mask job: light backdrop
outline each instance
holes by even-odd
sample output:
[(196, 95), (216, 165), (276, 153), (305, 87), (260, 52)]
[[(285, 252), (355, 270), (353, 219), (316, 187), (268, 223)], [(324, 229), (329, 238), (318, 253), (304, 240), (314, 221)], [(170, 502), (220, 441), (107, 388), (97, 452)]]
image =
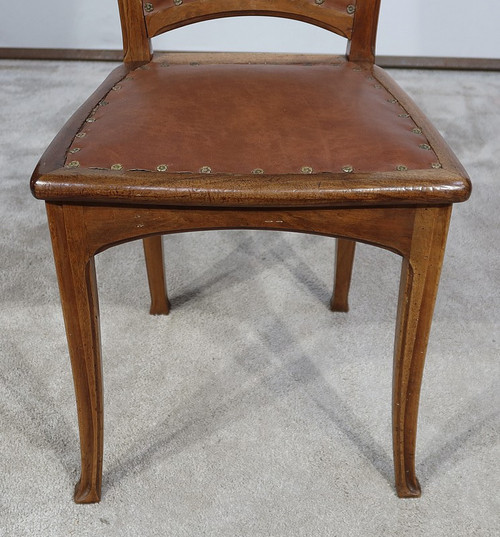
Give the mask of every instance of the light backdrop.
[[(476, 0), (472, 3), (467, 0), (382, 0), (382, 5), (377, 53), (384, 55), (500, 58), (500, 33), (497, 28), (500, 17), (500, 2), (496, 0)], [(120, 27), (116, 0), (87, 0), (80, 2), (73, 0), (26, 0), (19, 2), (0, 0), (0, 47), (121, 49)], [(154, 48), (170, 50), (215, 50), (309, 52), (344, 52), (344, 40), (324, 30), (294, 21), (273, 18), (245, 17), (205, 22), (175, 30), (154, 40)]]

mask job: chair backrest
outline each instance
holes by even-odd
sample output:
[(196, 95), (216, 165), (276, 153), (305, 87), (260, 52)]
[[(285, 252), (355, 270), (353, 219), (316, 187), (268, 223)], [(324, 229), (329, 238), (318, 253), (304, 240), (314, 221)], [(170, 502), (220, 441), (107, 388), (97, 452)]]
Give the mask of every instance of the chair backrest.
[(348, 42), (347, 53), (350, 60), (357, 61), (373, 62), (380, 0), (153, 0), (149, 2), (142, 0), (118, 0), (122, 25), (124, 43), (125, 61), (148, 61), (151, 55), (150, 39), (166, 31), (196, 22), (225, 17), (247, 15), (262, 15), (284, 17), (298, 20), (319, 26), (347, 38)]

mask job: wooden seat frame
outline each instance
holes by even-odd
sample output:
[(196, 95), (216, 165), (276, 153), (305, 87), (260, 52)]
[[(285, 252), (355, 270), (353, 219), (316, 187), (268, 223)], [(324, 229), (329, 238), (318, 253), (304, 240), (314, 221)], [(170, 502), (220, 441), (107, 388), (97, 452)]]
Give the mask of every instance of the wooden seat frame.
[[(351, 184), (364, 184), (358, 191), (341, 180), (324, 201), (319, 192), (312, 202), (285, 196), (277, 190), (264, 195), (258, 192), (258, 177), (241, 186), (237, 177), (233, 179), (233, 193), (226, 198), (218, 190), (212, 197), (207, 186), (199, 189), (199, 199), (183, 204), (174, 196), (168, 197), (164, 188), (138, 174), (122, 173), (119, 182), (102, 172), (88, 171), (85, 182), (78, 180), (83, 170), (68, 170), (64, 165), (67, 150), (77, 130), (93, 105), (114, 81), (109, 79), (69, 122), (43, 156), (32, 178), (34, 196), (45, 200), (56, 265), (76, 393), (81, 449), (81, 475), (74, 496), (76, 502), (87, 503), (100, 501), (103, 452), (103, 406), (99, 317), (94, 255), (114, 245), (136, 239), (143, 239), (151, 297), (151, 314), (165, 314), (170, 311), (165, 285), (161, 234), (214, 229), (265, 229), (313, 233), (337, 238), (336, 270), (331, 310), (346, 311), (356, 240), (390, 250), (403, 257), (395, 340), (393, 390), (393, 441), (396, 490), (400, 497), (420, 496), (420, 487), (415, 474), (415, 445), (420, 387), (430, 326), (444, 252), (452, 204), (467, 199), (471, 188), (466, 173), (425, 117), (418, 118), (443, 166), (438, 170), (406, 172), (404, 183), (397, 187), (392, 179), (353, 176)], [(289, 12), (293, 1), (210, 2), (199, 0), (186, 3), (186, 17), (171, 21), (161, 10), (158, 15), (139, 0), (120, 0), (125, 56), (123, 69), (111, 75), (118, 81), (129, 68), (151, 60), (150, 38), (167, 29), (186, 23), (223, 16), (245, 14), (271, 14), (312, 22), (342, 34), (349, 39), (347, 55), (349, 61), (373, 65), (379, 0), (358, 0), (349, 26), (343, 13), (338, 24), (312, 19), (310, 13)], [(403, 103), (412, 103), (380, 70), (377, 75)], [(412, 179), (418, 183), (418, 188), (407, 188)], [(218, 12), (206, 6), (224, 5)], [(133, 176), (133, 189), (125, 180)], [(136, 195), (139, 189), (147, 194), (140, 198)], [(276, 6), (272, 14), (268, 9), (269, 4)]]

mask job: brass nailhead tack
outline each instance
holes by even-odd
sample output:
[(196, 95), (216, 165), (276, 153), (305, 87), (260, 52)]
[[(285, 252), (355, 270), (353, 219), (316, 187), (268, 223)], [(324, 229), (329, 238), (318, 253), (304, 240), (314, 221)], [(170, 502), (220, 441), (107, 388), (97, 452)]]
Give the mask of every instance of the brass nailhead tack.
[(439, 169), (442, 168), (442, 164), (438, 162), (435, 162), (431, 164), (431, 167), (435, 169)]
[(301, 172), (305, 174), (312, 174), (313, 172), (313, 168), (309, 166), (304, 166), (301, 168)]
[(431, 150), (431, 149), (430, 145), (426, 144), (421, 144), (418, 146), (422, 149), (427, 150)]
[(318, 6), (319, 5), (323, 4), (325, 0), (315, 0), (315, 2)]
[(88, 118), (86, 120), (87, 123), (92, 123), (96, 121), (96, 119), (92, 117)]
[(77, 138), (82, 138), (86, 136), (86, 133), (85, 132), (81, 132), (77, 134), (76, 135)]
[(118, 171), (123, 169), (123, 166), (120, 164), (113, 164), (111, 167), (112, 170)]
[(399, 171), (406, 171), (408, 169), (407, 166), (403, 165), (399, 165), (395, 168)]
[(413, 128), (412, 131), (412, 133), (419, 135), (423, 134), (422, 133), (422, 130), (419, 128)]
[(342, 171), (346, 173), (352, 173), (354, 169), (352, 165), (347, 165), (342, 167)]
[(396, 104), (398, 102), (397, 99), (393, 98), (391, 99), (387, 99), (387, 102), (394, 104)]
[(348, 14), (354, 14), (356, 10), (356, 7), (354, 5), (350, 4), (346, 7), (346, 9)]
[(174, 5), (178, 6), (182, 4), (183, 2), (183, 0), (174, 0)]
[(103, 107), (108, 105), (109, 103), (106, 101), (105, 100), (101, 100), (99, 103), (99, 106)]
[(260, 168), (256, 168), (250, 173), (255, 174), (263, 174), (264, 172), (264, 170)]
[(157, 166), (157, 171), (162, 172), (166, 172), (168, 170), (168, 166), (166, 164), (162, 164)]
[(112, 88), (113, 91), (117, 91), (121, 89), (122, 86), (118, 84), (116, 86), (115, 84)]
[(144, 10), (149, 13), (150, 11), (151, 13), (154, 9), (154, 7), (152, 3), (147, 2), (144, 6)]
[(76, 168), (80, 166), (80, 165), (79, 161), (70, 161), (67, 166), (70, 168)]
[(80, 148), (76, 147), (74, 149), (73, 147), (70, 151), (71, 154), (74, 154), (80, 151)]
[(407, 113), (401, 113), (397, 115), (399, 116), (398, 117), (404, 118), (408, 118), (411, 116)]
[(383, 87), (383, 86), (379, 84), (375, 84), (374, 87), (374, 88), (378, 89), (382, 89)]
[(200, 172), (203, 173), (208, 174), (212, 172), (212, 171), (211, 167), (207, 166), (203, 166), (200, 168)]

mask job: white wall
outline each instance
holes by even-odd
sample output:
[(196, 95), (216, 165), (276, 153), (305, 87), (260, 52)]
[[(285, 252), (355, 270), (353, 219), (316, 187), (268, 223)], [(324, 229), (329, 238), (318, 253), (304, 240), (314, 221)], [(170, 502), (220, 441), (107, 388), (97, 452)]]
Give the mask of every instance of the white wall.
[[(500, 21), (500, 2), (495, 0), (382, 0), (382, 4), (377, 53), (384, 55), (479, 57), (500, 58), (500, 33), (497, 26)], [(78, 48), (121, 49), (120, 27), (116, 0), (25, 0), (21, 2), (10, 0), (0, 0), (0, 47)], [(324, 30), (294, 21), (270, 18), (246, 17), (206, 22), (172, 31), (154, 40), (154, 48), (173, 50), (215, 50), (317, 52), (343, 52), (345, 48), (344, 40)]]

